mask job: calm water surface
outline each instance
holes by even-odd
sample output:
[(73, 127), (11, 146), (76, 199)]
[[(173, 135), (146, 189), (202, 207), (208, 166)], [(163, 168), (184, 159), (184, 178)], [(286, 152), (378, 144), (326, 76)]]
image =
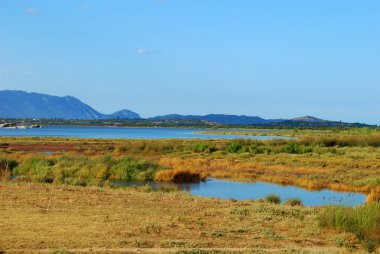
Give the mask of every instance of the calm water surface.
[(260, 136), (234, 135), (201, 134), (197, 134), (194, 132), (204, 131), (208, 129), (184, 128), (136, 128), (114, 127), (94, 127), (72, 126), (45, 126), (47, 127), (32, 129), (8, 129), (0, 128), (0, 136), (20, 136), (43, 137), (66, 137), (89, 138), (119, 138), (142, 139), (163, 139), (172, 138), (195, 139), (230, 139), (239, 138), (270, 139), (289, 139), (286, 137)]
[(222, 180), (210, 178), (207, 181), (194, 184), (180, 184), (156, 182), (130, 182), (116, 181), (112, 183), (117, 186), (138, 186), (149, 185), (154, 187), (165, 186), (177, 186), (182, 190), (190, 193), (195, 196), (212, 197), (224, 199), (228, 199), (245, 200), (250, 199), (254, 200), (262, 198), (269, 194), (275, 194), (281, 197), (282, 201), (292, 198), (300, 198), (305, 206), (311, 206), (332, 205), (353, 206), (365, 203), (366, 196), (358, 193), (338, 192), (329, 190), (311, 191), (293, 186), (284, 186), (262, 182), (257, 182), (251, 183)]

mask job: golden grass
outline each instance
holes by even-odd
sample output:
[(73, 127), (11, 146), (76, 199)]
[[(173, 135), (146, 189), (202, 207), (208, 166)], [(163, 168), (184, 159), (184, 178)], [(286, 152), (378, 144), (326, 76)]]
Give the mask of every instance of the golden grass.
[(368, 203), (375, 202), (380, 202), (380, 187), (375, 187), (377, 188), (373, 188), (367, 197), (367, 198), (366, 202)]
[(357, 250), (361, 248), (356, 240), (348, 233), (320, 228), (317, 219), (318, 209), (307, 207), (294, 207), (249, 201), (235, 201), (193, 197), (181, 192), (168, 193), (154, 192), (144, 192), (144, 188), (108, 189), (103, 188), (32, 184), (4, 184), (0, 184), (0, 245), (3, 250), (79, 249), (90, 248), (99, 249), (146, 248), (177, 248), (243, 248), (283, 249), (298, 248), (333, 248), (342, 247), (341, 242)]

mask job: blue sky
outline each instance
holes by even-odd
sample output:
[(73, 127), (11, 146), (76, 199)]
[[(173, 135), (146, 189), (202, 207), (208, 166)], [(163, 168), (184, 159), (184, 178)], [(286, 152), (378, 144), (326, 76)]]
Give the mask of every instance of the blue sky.
[(95, 0), (84, 1), (19, 0), (0, 0), (0, 89), (13, 89), (39, 92), (62, 96), (71, 94), (103, 113), (109, 113), (124, 108), (132, 109), (145, 117), (170, 113), (191, 114), (225, 113), (232, 114), (258, 115), (265, 118), (290, 118), (305, 115), (312, 115), (326, 119), (380, 124), (380, 0), (317, 0), (313, 1), (295, 0)]

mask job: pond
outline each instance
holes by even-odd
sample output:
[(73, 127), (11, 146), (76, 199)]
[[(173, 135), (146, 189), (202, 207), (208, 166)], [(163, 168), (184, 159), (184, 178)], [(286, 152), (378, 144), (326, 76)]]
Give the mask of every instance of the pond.
[[(273, 139), (292, 139), (288, 137), (272, 136), (266, 134), (272, 130), (265, 130), (266, 136), (229, 135), (207, 134), (201, 134), (196, 132), (206, 131), (205, 129), (189, 128), (141, 128), (119, 127), (99, 127), (77, 126), (46, 126), (42, 128), (18, 129), (12, 129), (0, 128), (0, 136), (10, 136), (21, 137), (25, 136), (30, 137), (59, 137), (90, 138), (118, 138), (141, 139), (167, 139), (171, 138), (182, 139), (234, 139), (238, 138), (251, 139), (260, 139), (264, 140)], [(215, 130), (222, 130), (220, 129), (212, 129)], [(262, 130), (256, 130), (262, 132)]]
[(251, 183), (243, 182), (231, 181), (209, 178), (207, 181), (189, 184), (181, 184), (157, 182), (136, 182), (114, 181), (112, 185), (119, 186), (141, 186), (148, 185), (153, 187), (168, 186), (177, 186), (180, 190), (188, 192), (195, 196), (210, 197), (225, 199), (247, 200), (250, 199), (255, 200), (263, 198), (270, 194), (274, 194), (279, 195), (282, 201), (286, 201), (287, 199), (298, 198), (302, 201), (305, 206), (339, 205), (344, 206), (354, 206), (365, 203), (366, 195), (358, 193), (339, 192), (328, 190), (312, 191), (293, 186), (285, 186), (263, 182), (255, 182)]

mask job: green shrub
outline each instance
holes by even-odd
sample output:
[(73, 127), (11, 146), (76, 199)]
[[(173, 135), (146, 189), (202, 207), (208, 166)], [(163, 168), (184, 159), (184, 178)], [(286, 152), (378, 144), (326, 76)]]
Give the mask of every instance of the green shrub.
[(133, 180), (145, 181), (154, 179), (154, 176), (157, 170), (159, 170), (159, 166), (153, 163), (145, 161), (140, 161), (134, 160), (130, 158), (126, 158), (117, 162), (111, 167), (110, 172), (112, 178), (114, 179), (130, 181)]
[(195, 147), (194, 151), (198, 153), (200, 153), (206, 151), (209, 147), (208, 145), (202, 144), (197, 144)]
[(56, 161), (51, 159), (43, 159), (34, 157), (22, 163), (17, 167), (16, 166), (13, 170), (13, 174), (20, 175), (29, 176), (32, 181), (39, 182), (52, 183), (54, 180), (53, 166), (55, 165)]
[(163, 153), (166, 154), (168, 154), (174, 152), (174, 148), (170, 146), (166, 147), (163, 148)]
[(264, 153), (264, 151), (263, 147), (260, 146), (256, 144), (254, 144), (250, 146), (250, 152), (254, 153), (255, 154), (260, 154)]
[(289, 143), (283, 148), (283, 152), (291, 154), (300, 154), (311, 153), (313, 151), (312, 147), (306, 146), (301, 145), (297, 143)]
[(242, 150), (243, 147), (241, 143), (239, 142), (233, 142), (229, 144), (228, 144), (227, 148), (227, 152), (230, 153), (237, 153)]
[(273, 151), (272, 150), (270, 147), (262, 146), (256, 143), (252, 144), (249, 148), (249, 151), (254, 154), (269, 154)]
[(363, 246), (368, 252), (372, 252), (376, 250), (380, 243), (380, 202), (376, 202), (353, 208), (349, 207), (331, 206), (326, 208), (322, 210), (318, 217), (320, 225), (323, 227), (335, 228), (339, 228), (345, 231), (350, 232), (356, 235), (356, 236)]
[(281, 203), (281, 199), (278, 195), (274, 194), (270, 194), (266, 196), (265, 199), (267, 201), (271, 203), (279, 204)]

